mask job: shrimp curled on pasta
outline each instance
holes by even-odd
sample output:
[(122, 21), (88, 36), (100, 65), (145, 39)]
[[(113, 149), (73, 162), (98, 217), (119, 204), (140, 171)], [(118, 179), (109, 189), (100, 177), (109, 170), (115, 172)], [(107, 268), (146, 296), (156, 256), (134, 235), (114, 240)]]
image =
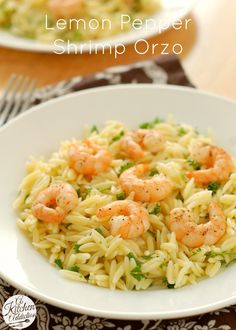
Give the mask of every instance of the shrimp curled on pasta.
[(99, 146), (95, 143), (89, 140), (85, 140), (79, 144), (72, 144), (69, 149), (68, 155), (69, 159), (69, 164), (77, 173), (92, 176), (96, 175), (108, 169), (111, 163), (111, 155), (108, 150)]
[(197, 184), (201, 184), (206, 185), (211, 182), (222, 182), (226, 181), (233, 170), (233, 163), (231, 158), (229, 154), (223, 149), (217, 146), (208, 144), (196, 144), (192, 149), (191, 156), (194, 160), (198, 161), (201, 165), (205, 165), (206, 169), (196, 170), (198, 171), (187, 172), (186, 174), (188, 178), (193, 178)]
[(144, 157), (147, 150), (154, 154), (158, 153), (164, 149), (165, 142), (165, 138), (164, 137), (161, 133), (156, 130), (152, 129), (138, 129), (138, 130), (131, 132), (129, 132), (121, 139), (120, 144), (121, 148), (125, 154), (126, 153), (132, 160), (137, 160)]
[(195, 248), (204, 245), (210, 245), (214, 244), (224, 235), (226, 228), (226, 220), (224, 214), (222, 210), (216, 203), (212, 202), (209, 207), (209, 222), (202, 224), (197, 224), (193, 222), (192, 215), (191, 211), (186, 208), (176, 208), (171, 211), (170, 214), (169, 226), (171, 231), (175, 232), (177, 240), (181, 242), (187, 246), (191, 248)]
[(98, 209), (97, 214), (97, 218), (105, 220), (109, 219), (109, 225), (110, 231), (112, 236), (120, 235), (122, 238), (127, 239), (138, 237), (148, 230), (150, 225), (149, 220), (149, 215), (147, 211), (144, 207), (137, 203), (129, 200), (122, 201), (115, 201), (110, 203), (105, 206)]
[(77, 206), (78, 202), (78, 197), (76, 192), (74, 188), (70, 184), (66, 183), (61, 183), (59, 184), (53, 184), (39, 193), (35, 200), (35, 201), (32, 207), (32, 212), (34, 216), (41, 220), (45, 222), (54, 223), (60, 223), (64, 219), (67, 214)]
[(148, 164), (139, 164), (123, 172), (120, 177), (119, 180), (120, 185), (127, 195), (133, 192), (135, 201), (150, 202), (157, 202), (163, 200), (169, 196), (172, 190), (172, 185), (170, 181), (163, 175), (156, 175), (149, 179), (145, 179), (139, 178), (143, 175), (150, 169)]

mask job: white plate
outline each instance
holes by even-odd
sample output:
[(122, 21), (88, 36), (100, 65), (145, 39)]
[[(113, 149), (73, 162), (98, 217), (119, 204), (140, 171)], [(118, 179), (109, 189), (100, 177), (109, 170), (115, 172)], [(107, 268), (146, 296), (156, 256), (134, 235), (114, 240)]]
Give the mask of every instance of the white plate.
[(108, 119), (120, 120), (131, 128), (137, 127), (140, 122), (151, 120), (157, 116), (165, 118), (167, 114), (171, 112), (179, 122), (186, 122), (204, 132), (210, 127), (214, 130), (220, 144), (236, 155), (236, 134), (235, 130), (236, 114), (236, 104), (228, 100), (203, 93), (192, 89), (176, 87), (158, 87), (153, 85), (121, 86), (93, 89), (63, 97), (38, 106), (8, 124), (0, 130), (1, 167), (0, 180), (0, 273), (7, 281), (31, 295), (49, 303), (72, 311), (111, 318), (136, 319), (161, 319), (188, 316), (213, 310), (236, 302), (236, 283), (235, 279), (236, 265), (229, 267), (223, 272), (211, 279), (205, 279), (196, 285), (174, 290), (162, 289), (151, 289), (147, 291), (129, 292), (113, 291), (82, 283), (69, 281), (61, 277), (57, 269), (53, 267), (36, 251), (16, 226), (16, 215), (12, 209), (12, 205), (17, 193), (17, 188), (24, 175), (24, 166), (29, 156), (50, 155), (53, 151), (58, 149), (60, 141), (76, 136), (80, 137), (84, 125), (101, 125)]
[[(117, 35), (113, 37), (105, 39), (92, 42), (84, 42), (83, 52), (91, 52), (95, 50), (97, 46), (102, 44), (107, 45), (107, 44), (112, 47), (121, 43), (125, 45), (132, 43), (139, 39), (143, 39), (148, 38), (156, 34), (158, 34), (157, 30), (162, 32), (172, 26), (174, 22), (186, 16), (189, 12), (193, 6), (196, 0), (162, 0), (162, 9), (156, 14), (152, 17), (157, 23), (158, 29), (153, 29), (152, 24), (149, 24), (147, 29), (135, 30), (126, 33)], [(15, 36), (1, 29), (0, 30), (0, 45), (7, 47), (23, 50), (29, 51), (42, 52), (46, 52), (53, 53), (56, 49), (53, 43), (47, 44), (29, 39)], [(74, 48), (70, 48), (70, 53), (75, 52)], [(68, 48), (65, 47), (65, 52), (68, 53)], [(80, 44), (78, 42), (78, 50)], [(107, 46), (104, 48), (108, 48)]]

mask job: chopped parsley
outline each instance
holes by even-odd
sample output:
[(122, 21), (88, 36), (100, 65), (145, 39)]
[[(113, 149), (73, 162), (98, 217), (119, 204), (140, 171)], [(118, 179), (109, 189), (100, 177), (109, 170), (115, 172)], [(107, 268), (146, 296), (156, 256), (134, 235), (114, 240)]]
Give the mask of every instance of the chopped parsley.
[(160, 123), (161, 121), (161, 119), (157, 118), (156, 117), (153, 121), (149, 122), (145, 122), (139, 125), (139, 128), (146, 129), (150, 129), (154, 128), (155, 125)]
[(175, 285), (176, 284), (170, 284), (167, 279), (167, 277), (163, 277), (162, 281), (163, 283), (164, 284), (165, 284), (168, 289), (173, 289)]
[(161, 268), (159, 269), (164, 269), (162, 268), (167, 267), (168, 263), (167, 261), (163, 262), (162, 262), (159, 267)]
[(236, 258), (233, 259), (224, 266), (228, 267), (230, 265), (231, 265), (236, 262)]
[(222, 252), (219, 253), (214, 251), (210, 251), (206, 253), (205, 256), (210, 258), (211, 257), (222, 256)]
[(181, 136), (185, 135), (187, 132), (185, 128), (183, 127), (179, 127), (178, 130), (178, 135)]
[(220, 186), (220, 183), (218, 182), (211, 182), (207, 185), (207, 189), (211, 191), (212, 191), (212, 195), (215, 195)]
[(75, 265), (72, 266), (68, 269), (71, 271), (75, 272), (79, 272), (80, 271), (80, 267), (79, 266), (75, 264)]
[(192, 166), (194, 170), (199, 170), (201, 166), (200, 163), (195, 160), (191, 159), (188, 159), (187, 162), (190, 166)]
[[(226, 263), (225, 259), (221, 260), (220, 259), (221, 266), (223, 266), (227, 267), (230, 262), (227, 264), (227, 261)], [(232, 259), (232, 261), (233, 261), (233, 260)]]
[(85, 193), (84, 198), (85, 199), (89, 196), (93, 188), (92, 187), (88, 187)]
[(129, 259), (134, 259), (136, 263), (136, 267), (133, 268), (130, 273), (135, 279), (139, 281), (143, 278), (145, 278), (145, 275), (142, 273), (141, 268), (142, 263), (136, 258), (132, 252), (131, 251), (128, 255)]
[(80, 251), (80, 246), (81, 248), (82, 244), (77, 244), (77, 242), (74, 246), (74, 251), (75, 253), (79, 253)]
[(150, 128), (150, 123), (149, 122), (145, 122), (141, 124), (140, 123), (139, 128), (143, 129), (147, 129)]
[(156, 168), (152, 168), (154, 169), (151, 169), (149, 176), (153, 176), (159, 173), (157, 169)]
[(96, 125), (92, 126), (92, 127), (90, 131), (90, 133), (95, 133), (93, 132), (98, 133), (99, 133), (99, 131)]
[(113, 143), (120, 140), (124, 135), (124, 131), (121, 131), (117, 136), (113, 137), (113, 140), (112, 138), (111, 143)]
[(106, 186), (108, 187), (100, 188), (99, 190), (101, 193), (108, 192), (110, 191), (111, 187), (109, 186), (110, 187)]
[(144, 278), (145, 278), (145, 276), (142, 272), (141, 270), (141, 266), (137, 266), (131, 270), (131, 274), (135, 279), (139, 281)]
[(157, 215), (161, 213), (161, 206), (158, 204), (156, 204), (154, 208), (148, 213), (152, 215)]
[(201, 252), (201, 248), (198, 248), (192, 251), (192, 255), (194, 255)]
[(100, 235), (104, 237), (104, 235), (101, 229), (102, 228), (95, 228), (95, 229)]
[(132, 162), (127, 162), (123, 164), (122, 164), (118, 172), (118, 176), (119, 176), (126, 170), (132, 167), (133, 165), (134, 167), (134, 163)]
[(184, 173), (180, 173), (180, 176), (181, 180), (185, 181), (186, 183), (186, 177)]
[(31, 195), (29, 194), (28, 194), (25, 196), (24, 203), (27, 203), (27, 200), (26, 202), (27, 198)]
[(208, 257), (213, 257), (220, 256), (224, 257), (226, 255), (234, 257), (236, 257), (236, 252), (226, 252), (228, 251), (220, 252), (210, 251), (206, 253), (205, 256)]
[(119, 193), (116, 195), (117, 200), (124, 200), (126, 197), (125, 193), (123, 192)]
[(220, 256), (224, 258), (226, 257), (224, 256), (228, 256), (233, 257), (233, 259), (227, 263), (225, 259), (221, 260), (220, 261), (222, 266), (228, 267), (230, 265), (236, 262), (236, 252), (225, 252), (227, 251), (221, 252), (210, 251), (206, 253), (205, 256), (209, 258), (211, 257), (213, 258), (217, 256)]
[(77, 196), (80, 197), (81, 195), (81, 191), (79, 187), (77, 190), (76, 188)]
[(149, 260), (150, 260), (154, 257), (151, 255), (146, 255), (142, 256), (143, 259), (148, 261)]
[(136, 265), (141, 266), (141, 262), (135, 257), (135, 255), (131, 252), (127, 255), (129, 259), (134, 259), (136, 263)]
[(55, 264), (61, 269), (63, 269), (63, 264), (61, 259), (55, 259)]

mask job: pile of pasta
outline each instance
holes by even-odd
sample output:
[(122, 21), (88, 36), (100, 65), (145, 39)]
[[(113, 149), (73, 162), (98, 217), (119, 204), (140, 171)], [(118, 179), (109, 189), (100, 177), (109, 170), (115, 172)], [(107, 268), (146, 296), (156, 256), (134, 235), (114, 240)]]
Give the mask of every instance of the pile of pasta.
[[(108, 121), (102, 129), (95, 127), (85, 129), (83, 140), (72, 139), (62, 143), (58, 151), (53, 153), (48, 160), (31, 158), (26, 167), (27, 174), (20, 185), (19, 194), (14, 205), (19, 215), (17, 224), (27, 236), (34, 247), (54, 265), (65, 278), (112, 289), (129, 290), (139, 290), (154, 287), (180, 288), (188, 284), (194, 284), (202, 278), (215, 276), (220, 270), (233, 262), (236, 258), (236, 183), (235, 160), (232, 160), (232, 172), (224, 182), (213, 182), (204, 186), (196, 183), (194, 177), (190, 178), (185, 173), (198, 170), (200, 165), (191, 156), (191, 149), (196, 143), (214, 145), (211, 135), (204, 136), (189, 125), (176, 123), (171, 116), (165, 121), (157, 119), (140, 125), (141, 130), (158, 131), (165, 138), (165, 147), (157, 153), (146, 151), (141, 159), (134, 159), (121, 148), (121, 141), (131, 131), (121, 123), (114, 121)], [(215, 203), (221, 208), (225, 223), (224, 232), (214, 244), (202, 244), (198, 246), (191, 246), (177, 237), (177, 232), (171, 229), (169, 224), (171, 210), (178, 208), (186, 208), (191, 214), (193, 223), (197, 225), (207, 223), (210, 203)], [(124, 235), (112, 235), (106, 219), (102, 221), (97, 215), (99, 210), (110, 203), (126, 201), (138, 203), (147, 212), (149, 225), (139, 236), (130, 238)], [(39, 220), (32, 211), (35, 201), (41, 193), (52, 184), (70, 184), (77, 193), (79, 203), (58, 224)], [(120, 176), (141, 163), (148, 164), (150, 169), (145, 178), (151, 180), (160, 175), (166, 178), (171, 184), (172, 189), (166, 198), (157, 202), (149, 201), (135, 201), (135, 188), (129, 192), (123, 190), (120, 184)], [(71, 145), (80, 145), (86, 139), (109, 152), (112, 158), (109, 167), (96, 175), (88, 176), (77, 172), (70, 163), (69, 152)]]

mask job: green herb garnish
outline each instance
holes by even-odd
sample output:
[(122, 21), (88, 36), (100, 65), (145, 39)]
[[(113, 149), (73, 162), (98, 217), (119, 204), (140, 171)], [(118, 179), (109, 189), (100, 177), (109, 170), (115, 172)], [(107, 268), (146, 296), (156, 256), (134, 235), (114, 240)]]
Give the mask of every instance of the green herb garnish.
[(124, 135), (124, 131), (121, 131), (117, 136), (113, 137), (114, 138), (110, 141), (113, 143), (120, 140)]
[(100, 235), (104, 237), (104, 235), (101, 229), (102, 228), (95, 228), (95, 229)]
[(176, 284), (170, 284), (167, 279), (167, 277), (163, 277), (162, 281), (163, 283), (164, 284), (165, 284), (168, 289), (173, 289), (175, 285)]
[(225, 265), (227, 267), (235, 263), (236, 262), (236, 258), (234, 259), (233, 259)]
[(192, 251), (192, 255), (194, 255), (200, 252), (201, 252), (201, 248), (198, 248)]
[(140, 123), (139, 128), (145, 129), (149, 129), (150, 127), (150, 123), (149, 122), (145, 122), (141, 124)]
[(153, 168), (150, 172), (149, 176), (153, 176), (159, 173), (157, 169), (155, 168)]
[(194, 170), (199, 170), (201, 166), (200, 163), (195, 160), (191, 159), (188, 159), (187, 162), (190, 166), (192, 166)]
[(230, 265), (236, 262), (236, 252), (225, 252), (227, 251), (221, 252), (210, 251), (206, 253), (205, 256), (209, 258), (211, 257), (213, 258), (217, 256), (221, 256), (221, 257), (225, 258), (225, 256), (229, 256), (234, 258), (233, 259), (227, 263), (225, 260), (226, 259), (220, 260), (222, 266), (228, 267)]
[(220, 183), (218, 182), (211, 182), (207, 185), (207, 189), (211, 191), (212, 191), (212, 195), (215, 195), (220, 186)]
[(184, 173), (180, 173), (180, 176), (181, 180), (185, 181), (186, 183), (186, 177)]
[(206, 253), (205, 256), (208, 257), (213, 257), (220, 256), (224, 257), (226, 255), (234, 257), (236, 257), (236, 252), (226, 252), (228, 251), (220, 252), (210, 251)]
[(79, 188), (77, 189), (76, 190), (78, 198), (79, 197), (81, 196), (81, 189)]
[(133, 165), (134, 167), (134, 163), (132, 162), (127, 162), (123, 164), (122, 164), (118, 172), (118, 176), (119, 176), (126, 170), (132, 167)]
[(135, 257), (135, 255), (131, 252), (127, 255), (129, 259), (134, 259), (136, 263), (136, 265), (141, 266), (141, 262)]
[(100, 188), (99, 191), (103, 193), (106, 192), (110, 191), (111, 187), (110, 186), (108, 187)]
[(55, 264), (61, 269), (63, 269), (63, 264), (61, 259), (55, 259)]
[[(221, 260), (220, 259), (221, 266), (226, 266), (227, 267), (229, 263), (230, 265), (230, 262), (227, 264), (225, 260), (225, 259)], [(232, 261), (233, 261), (233, 260), (232, 259)]]
[(72, 266), (68, 269), (71, 271), (75, 272), (79, 272), (80, 271), (80, 267), (79, 266), (75, 264), (75, 265)]
[(130, 274), (137, 280), (139, 281), (143, 278), (145, 278), (145, 275), (142, 273), (141, 268), (142, 263), (136, 258), (132, 252), (131, 251), (128, 255), (129, 260), (130, 259), (134, 259), (136, 263), (136, 267), (132, 269)]
[(211, 257), (222, 256), (223, 256), (221, 251), (221, 253), (213, 252), (215, 251), (210, 251), (206, 253), (205, 256), (209, 258)]
[(183, 127), (179, 127), (178, 130), (178, 135), (181, 136), (185, 135), (187, 132), (185, 128)]
[(119, 200), (123, 200), (127, 197), (126, 196), (124, 192), (120, 192), (122, 193), (118, 193), (116, 196), (116, 199)]
[(146, 260), (147, 260), (147, 261), (152, 259), (154, 257), (151, 255), (145, 255), (141, 257)]
[(162, 121), (160, 118), (156, 117), (152, 123), (154, 124), (152, 125), (155, 125), (161, 123)]
[(161, 122), (161, 119), (157, 118), (156, 117), (153, 121), (149, 122), (145, 122), (139, 125), (139, 128), (146, 129), (150, 129), (154, 128), (155, 125)]
[(141, 266), (135, 266), (137, 267), (133, 268), (130, 274), (137, 280), (139, 281), (143, 278), (145, 278), (145, 276), (142, 272), (141, 270)]
[(156, 204), (154, 208), (148, 213), (152, 215), (157, 215), (161, 213), (161, 208), (159, 204)]
[(95, 133), (93, 132), (98, 133), (99, 133), (99, 131), (96, 125), (92, 126), (92, 127), (90, 131), (90, 133)]
[(82, 244), (77, 244), (77, 242), (74, 246), (74, 251), (75, 253), (79, 253), (80, 251), (80, 246), (81, 248)]
[(162, 269), (165, 267), (167, 267), (168, 263), (167, 261), (163, 262), (162, 262), (159, 267)]
[(93, 188), (92, 187), (88, 187), (85, 193), (84, 198), (85, 199), (89, 196)]

